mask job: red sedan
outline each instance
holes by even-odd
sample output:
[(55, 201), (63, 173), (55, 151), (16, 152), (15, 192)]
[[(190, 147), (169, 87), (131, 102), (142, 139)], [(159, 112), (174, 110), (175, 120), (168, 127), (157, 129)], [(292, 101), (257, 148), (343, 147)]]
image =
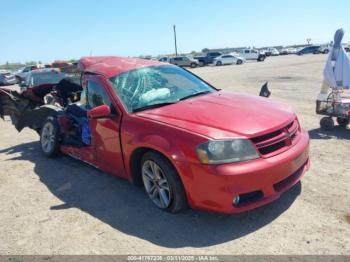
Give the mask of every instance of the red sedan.
[[(11, 115), (18, 130), (28, 125), (39, 133), (43, 152), (50, 157), (62, 152), (86, 162), (110, 174), (125, 178), (137, 185), (143, 185), (148, 196), (157, 207), (168, 212), (176, 212), (188, 206), (195, 208), (225, 213), (236, 213), (249, 210), (273, 201), (298, 182), (309, 167), (309, 136), (301, 127), (295, 114), (286, 105), (263, 98), (218, 90), (190, 72), (175, 66), (159, 62), (132, 58), (108, 57), (87, 57), (80, 60), (79, 65), (82, 71), (80, 87), (74, 89), (75, 94), (71, 94), (66, 90), (60, 93), (60, 83), (45, 94), (40, 93), (41, 102), (31, 107), (37, 110), (26, 110), (9, 106), (11, 97), (4, 92), (0, 97), (0, 115)], [(62, 98), (69, 103), (50, 102), (50, 106), (44, 102), (51, 91), (76, 99)], [(15, 97), (22, 100), (29, 99), (23, 94)], [(26, 121), (22, 121), (24, 114)]]

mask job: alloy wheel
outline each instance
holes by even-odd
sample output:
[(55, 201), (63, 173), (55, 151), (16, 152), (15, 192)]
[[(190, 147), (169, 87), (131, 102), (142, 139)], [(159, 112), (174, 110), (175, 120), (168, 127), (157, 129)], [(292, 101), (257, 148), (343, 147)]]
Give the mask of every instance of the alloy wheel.
[(158, 207), (162, 209), (166, 209), (170, 205), (172, 198), (172, 194), (169, 185), (168, 181), (163, 171), (158, 164), (151, 160), (144, 161), (142, 168), (142, 177), (144, 184), (145, 189), (150, 198)]
[(52, 123), (48, 122), (44, 125), (41, 136), (41, 144), (42, 148), (45, 153), (48, 153), (53, 150), (53, 149), (55, 145), (55, 129)]

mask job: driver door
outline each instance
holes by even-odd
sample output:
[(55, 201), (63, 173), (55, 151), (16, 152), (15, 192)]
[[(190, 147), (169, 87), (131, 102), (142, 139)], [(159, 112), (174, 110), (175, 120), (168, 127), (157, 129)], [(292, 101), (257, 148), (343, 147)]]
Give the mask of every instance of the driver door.
[(86, 87), (84, 90), (86, 93), (86, 106), (88, 110), (90, 110), (101, 105), (108, 105), (111, 109), (111, 114), (109, 117), (93, 119), (89, 119), (89, 123), (91, 130), (91, 141), (94, 151), (96, 162), (99, 168), (106, 172), (114, 175), (123, 177), (125, 174), (121, 148), (120, 141), (120, 131), (121, 113), (108, 92), (102, 80), (97, 76), (90, 76), (85, 83)]

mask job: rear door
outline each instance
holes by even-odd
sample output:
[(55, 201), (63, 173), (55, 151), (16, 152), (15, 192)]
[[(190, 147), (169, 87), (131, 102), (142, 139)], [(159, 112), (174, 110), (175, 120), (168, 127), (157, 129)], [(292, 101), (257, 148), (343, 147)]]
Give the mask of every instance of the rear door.
[(89, 119), (90, 128), (91, 128), (92, 145), (94, 148), (96, 161), (97, 161), (99, 168), (108, 173), (118, 176), (125, 176), (124, 167), (120, 142), (120, 127), (122, 115), (120, 110), (118, 108), (116, 103), (106, 87), (107, 83), (99, 76), (90, 76), (84, 83), (85, 98), (86, 108), (91, 109), (104, 104), (108, 105), (111, 109), (111, 117), (95, 119)]
[(185, 57), (183, 57), (181, 62), (182, 62), (181, 66), (189, 66), (190, 65), (190, 61), (189, 58)]
[(225, 58), (226, 56), (225, 61), (225, 63), (228, 64), (233, 64), (234, 62), (234, 57), (231, 55), (226, 55)]
[(184, 58), (183, 57), (179, 57), (177, 58), (176, 59), (177, 65), (180, 66), (184, 66)]

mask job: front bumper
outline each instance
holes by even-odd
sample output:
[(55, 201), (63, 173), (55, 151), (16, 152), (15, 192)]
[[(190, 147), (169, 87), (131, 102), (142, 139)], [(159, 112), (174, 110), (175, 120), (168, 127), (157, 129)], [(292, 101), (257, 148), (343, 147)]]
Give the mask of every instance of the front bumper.
[[(189, 203), (191, 207), (211, 211), (230, 214), (243, 212), (253, 209), (271, 202), (279, 198), (281, 194), (289, 189), (298, 182), (309, 168), (309, 137), (307, 132), (301, 131), (299, 142), (286, 151), (273, 157), (256, 159), (251, 161), (213, 166), (209, 165), (193, 164), (190, 167), (192, 175), (190, 180), (185, 179), (184, 183), (187, 193)], [(232, 204), (233, 199), (240, 194), (242, 201), (237, 205)]]

